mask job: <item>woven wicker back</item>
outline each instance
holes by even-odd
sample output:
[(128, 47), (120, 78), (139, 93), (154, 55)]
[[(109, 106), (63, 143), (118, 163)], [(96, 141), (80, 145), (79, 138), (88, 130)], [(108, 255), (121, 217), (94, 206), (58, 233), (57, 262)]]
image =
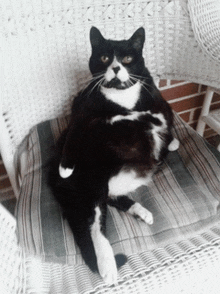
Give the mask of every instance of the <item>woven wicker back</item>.
[(4, 85), (1, 89), (3, 98), (2, 105), (6, 130), (10, 134), (9, 143), (13, 151), (34, 124), (67, 113), (70, 107), (71, 97), (79, 91), (89, 76), (88, 61), (90, 54), (89, 31), (92, 26), (97, 26), (106, 38), (120, 39), (129, 38), (138, 27), (144, 26), (146, 33), (146, 40), (144, 50), (145, 61), (154, 77), (189, 80), (218, 87), (220, 79), (219, 68), (215, 61), (204, 55), (194, 36), (186, 0), (112, 0), (108, 1), (102, 0), (83, 0), (79, 1), (69, 0), (62, 1), (58, 0), (51, 1), (43, 0), (36, 1), (32, 0), (8, 0), (2, 1), (0, 12), (2, 22), (3, 42), (3, 51)]
[(202, 49), (215, 60), (220, 63), (220, 0), (188, 0), (189, 9), (192, 22), (192, 26), (197, 40)]

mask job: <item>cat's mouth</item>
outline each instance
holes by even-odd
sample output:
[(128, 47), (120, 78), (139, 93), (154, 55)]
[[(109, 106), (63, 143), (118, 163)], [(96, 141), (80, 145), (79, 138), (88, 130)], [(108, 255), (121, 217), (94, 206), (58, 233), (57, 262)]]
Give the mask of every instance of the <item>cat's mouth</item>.
[(128, 84), (129, 83), (124, 82), (120, 82), (122, 81), (118, 78), (116, 77), (114, 78), (110, 81), (109, 82), (107, 81), (104, 82), (103, 86), (107, 88), (125, 89), (129, 87)]

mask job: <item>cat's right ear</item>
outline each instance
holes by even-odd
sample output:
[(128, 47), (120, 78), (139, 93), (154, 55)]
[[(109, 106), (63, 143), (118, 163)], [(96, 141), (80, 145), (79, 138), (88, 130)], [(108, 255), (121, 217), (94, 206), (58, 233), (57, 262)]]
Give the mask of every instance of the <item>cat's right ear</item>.
[(101, 33), (100, 32), (96, 27), (92, 27), (90, 31), (90, 40), (92, 47), (96, 47), (100, 45), (105, 40)]
[(145, 31), (143, 27), (140, 27), (139, 29), (135, 31), (135, 32), (130, 39), (130, 40), (132, 43), (133, 47), (137, 50), (138, 50), (138, 51), (143, 49), (143, 47), (145, 40)]

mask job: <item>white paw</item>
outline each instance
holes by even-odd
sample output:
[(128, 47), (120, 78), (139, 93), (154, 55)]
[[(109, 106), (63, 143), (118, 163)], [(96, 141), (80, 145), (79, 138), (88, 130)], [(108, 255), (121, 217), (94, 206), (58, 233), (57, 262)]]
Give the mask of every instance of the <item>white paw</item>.
[(150, 225), (154, 224), (153, 223), (153, 217), (152, 213), (145, 208), (140, 204), (138, 203), (134, 203), (136, 204), (132, 205), (128, 211), (131, 214), (135, 216), (136, 216), (142, 220), (146, 223)]
[(73, 169), (67, 168), (65, 168), (60, 165), (59, 168), (59, 173), (62, 178), (67, 178), (73, 173), (74, 167)]
[(180, 144), (178, 140), (175, 138), (174, 138), (169, 145), (168, 148), (169, 151), (174, 151), (178, 149)]
[(97, 257), (97, 260), (99, 272), (101, 276), (106, 284), (111, 285), (117, 283), (117, 268), (115, 259), (112, 248), (111, 249), (110, 243), (109, 245), (102, 249), (100, 253)]

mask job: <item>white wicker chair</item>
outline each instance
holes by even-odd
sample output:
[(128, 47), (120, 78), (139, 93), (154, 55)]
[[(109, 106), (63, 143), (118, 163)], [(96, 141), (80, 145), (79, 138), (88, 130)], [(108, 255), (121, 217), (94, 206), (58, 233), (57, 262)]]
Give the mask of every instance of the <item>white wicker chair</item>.
[[(57, 1), (7, 0), (1, 2), (0, 11), (1, 18), (3, 79), (1, 79), (0, 148), (2, 157), (17, 197), (19, 197), (19, 189), (26, 167), (25, 152), (17, 154), (18, 147), (31, 128), (37, 123), (69, 113), (72, 95), (77, 93), (89, 76), (88, 63), (90, 52), (88, 33), (92, 25), (99, 27), (105, 37), (116, 39), (128, 38), (138, 26), (144, 26), (146, 30), (145, 59), (147, 66), (155, 78), (186, 80), (207, 85), (216, 88), (220, 88), (220, 13), (218, 0), (109, 0)], [(220, 274), (220, 244), (216, 241), (212, 245), (195, 252), (187, 259), (183, 258), (171, 264), (165, 262), (163, 267), (144, 275), (133, 277), (114, 287), (99, 287), (97, 293), (217, 293)], [(74, 293), (74, 286), (63, 290), (60, 283), (71, 281), (74, 270), (70, 267), (40, 265), (36, 259), (29, 260), (16, 241), (15, 228), (15, 221), (0, 205), (0, 283), (1, 293)]]
[[(209, 87), (208, 86), (204, 100), (200, 116), (198, 121), (196, 130), (202, 137), (204, 134), (206, 124), (210, 127), (218, 134), (220, 134), (220, 109), (218, 109), (211, 111), (210, 108), (214, 93), (216, 93), (220, 94), (220, 90)], [(220, 152), (220, 143), (217, 148)]]

